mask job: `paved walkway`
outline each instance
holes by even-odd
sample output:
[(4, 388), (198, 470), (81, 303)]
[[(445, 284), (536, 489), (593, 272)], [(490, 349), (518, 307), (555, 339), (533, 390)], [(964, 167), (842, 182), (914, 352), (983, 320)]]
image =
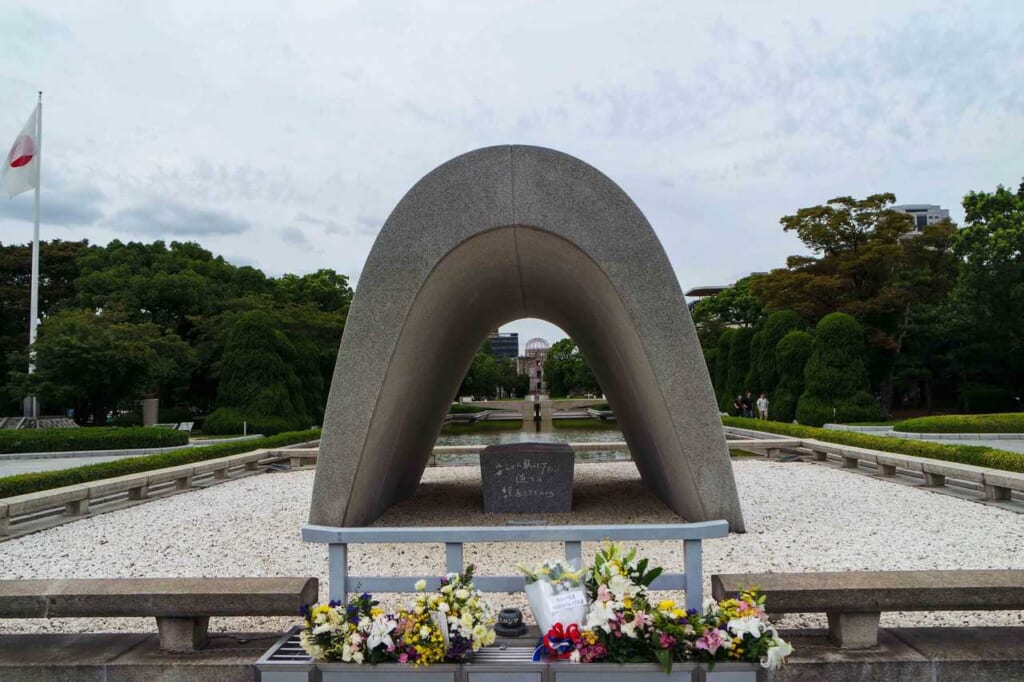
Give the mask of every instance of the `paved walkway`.
[(0, 477), (8, 476), (22, 473), (50, 471), (82, 466), (90, 464), (113, 461), (126, 458), (124, 455), (116, 456), (75, 457), (8, 460), (0, 461)]

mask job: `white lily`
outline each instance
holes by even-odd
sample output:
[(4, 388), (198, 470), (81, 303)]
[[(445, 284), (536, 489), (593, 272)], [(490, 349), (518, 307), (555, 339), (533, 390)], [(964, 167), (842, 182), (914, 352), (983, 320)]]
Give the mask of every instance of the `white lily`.
[(382, 644), (389, 648), (395, 646), (390, 634), (397, 626), (396, 620), (389, 620), (382, 616), (375, 619), (371, 625), (367, 643), (371, 650)]
[(760, 637), (765, 628), (763, 621), (756, 617), (751, 616), (730, 620), (727, 624), (728, 631), (737, 637), (742, 638), (745, 634), (749, 634), (755, 638)]
[(793, 653), (794, 649), (791, 645), (780, 638), (773, 639), (773, 643), (767, 650), (764, 656), (762, 656), (760, 662), (762, 667), (773, 670), (776, 670), (782, 667), (785, 658)]

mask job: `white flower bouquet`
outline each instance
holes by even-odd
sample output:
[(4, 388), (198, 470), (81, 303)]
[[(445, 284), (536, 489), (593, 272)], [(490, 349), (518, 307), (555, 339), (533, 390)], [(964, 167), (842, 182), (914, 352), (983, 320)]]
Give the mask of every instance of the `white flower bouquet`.
[(587, 598), (585, 581), (587, 573), (586, 568), (577, 560), (570, 561), (563, 559), (544, 562), (534, 567), (518, 566), (526, 579), (525, 591), (532, 611), (541, 633), (547, 633), (557, 622), (567, 627), (574, 624), (581, 625), (587, 612)]

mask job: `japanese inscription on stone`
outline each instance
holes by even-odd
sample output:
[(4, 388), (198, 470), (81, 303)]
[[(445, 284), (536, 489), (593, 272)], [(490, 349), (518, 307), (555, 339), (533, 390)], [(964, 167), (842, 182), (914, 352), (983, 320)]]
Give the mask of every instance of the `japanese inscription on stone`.
[(572, 489), (574, 454), (570, 446), (566, 444), (532, 443), (490, 445), (480, 454), (480, 461), (484, 508), (485, 513), (521, 513), (570, 512), (572, 507)]

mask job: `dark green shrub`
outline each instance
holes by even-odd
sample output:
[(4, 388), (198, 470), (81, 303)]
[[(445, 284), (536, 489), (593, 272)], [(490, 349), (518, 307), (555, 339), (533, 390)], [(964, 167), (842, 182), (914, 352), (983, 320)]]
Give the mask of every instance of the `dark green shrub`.
[[(760, 326), (760, 331), (756, 334), (751, 346), (751, 368), (748, 383), (755, 393), (765, 392), (770, 393), (776, 390), (780, 381), (775, 350), (779, 342), (791, 331), (806, 329), (806, 324), (798, 314), (792, 311), (786, 310), (772, 313)], [(758, 343), (757, 339), (759, 334), (761, 338)]]
[(733, 339), (737, 330), (733, 327), (724, 331), (719, 338), (717, 347), (718, 351), (713, 382), (720, 410), (731, 414), (733, 402), (736, 394), (730, 394), (729, 385), (729, 357)]
[(765, 381), (765, 365), (757, 360), (764, 356), (765, 336), (763, 330), (755, 330), (750, 341), (750, 353), (747, 372), (743, 383), (745, 387), (750, 388), (756, 396), (759, 392), (768, 392), (768, 385)]
[(795, 418), (797, 402), (804, 389), (804, 368), (813, 351), (813, 336), (806, 331), (794, 330), (786, 334), (776, 345), (774, 354), (776, 370), (779, 378), (777, 387), (773, 395), (769, 395), (770, 403), (769, 416), (774, 420), (790, 422)]
[[(131, 457), (118, 460), (55, 471), (29, 473), (0, 478), (0, 498), (35, 492), (135, 473), (208, 460), (260, 449), (277, 447), (314, 440), (320, 438), (320, 431), (316, 429), (307, 431), (283, 433), (276, 436), (199, 447), (180, 449), (154, 455)], [(176, 432), (160, 429), (146, 429), (171, 433)]]
[(958, 401), (958, 407), (965, 412), (977, 414), (1007, 412), (1016, 408), (1015, 393), (1004, 387), (980, 383), (967, 383), (961, 389)]
[(116, 417), (110, 422), (112, 426), (121, 427), (134, 427), (142, 425), (142, 416), (140, 412), (130, 412)]
[[(728, 382), (729, 392), (733, 398), (738, 394), (743, 394), (754, 389), (746, 384), (746, 380), (750, 362), (751, 342), (755, 331), (751, 328), (741, 328), (736, 330), (731, 343), (729, 355)], [(730, 398), (729, 402), (730, 406), (732, 402)]]
[(831, 313), (817, 324), (812, 355), (808, 360), (804, 370), (805, 388), (797, 403), (796, 419), (802, 424), (820, 426), (827, 422), (858, 422), (881, 420), (884, 416), (881, 409), (869, 392), (870, 384), (865, 362), (866, 351), (862, 326), (853, 318), (843, 313)]
[(91, 451), (96, 450), (170, 447), (187, 444), (189, 439), (187, 433), (163, 428), (144, 427), (125, 428), (89, 427), (87, 428), (73, 428), (0, 430), (0, 453)]
[(975, 465), (990, 468), (1024, 473), (1024, 455), (1018, 453), (980, 446), (931, 442), (881, 436), (855, 432), (824, 429), (796, 424), (730, 417), (722, 417), (725, 425), (785, 435), (908, 455)]
[(274, 416), (246, 415), (242, 411), (231, 408), (219, 408), (206, 418), (203, 424), (203, 433), (211, 435), (234, 435), (243, 433), (243, 421), (248, 434), (261, 434), (265, 436), (271, 436), (284, 432), (308, 429), (310, 424), (301, 417), (293, 417), (289, 419)]
[(449, 414), (465, 414), (476, 413), (484, 411), (486, 408), (458, 403), (452, 403), (448, 411)]
[(924, 417), (906, 420), (898, 423), (893, 426), (894, 431), (913, 433), (1024, 433), (1024, 413), (1007, 413), (1003, 414), (955, 415)]
[(187, 407), (169, 407), (165, 408), (159, 408), (158, 413), (158, 423), (176, 423), (194, 421), (194, 416), (191, 410)]
[(217, 409), (204, 424), (204, 432), (213, 434), (228, 433), (241, 433), (241, 421), (247, 421), (251, 426), (250, 430), (268, 435), (298, 428), (308, 428), (312, 421), (306, 406), (302, 382), (295, 371), (297, 356), (294, 346), (279, 328), (274, 318), (264, 311), (256, 310), (241, 314), (234, 323), (226, 340), (220, 369)]
[(703, 356), (708, 370), (709, 375), (713, 383), (716, 370), (716, 364), (719, 352), (717, 348), (708, 348), (706, 349), (702, 349)]

